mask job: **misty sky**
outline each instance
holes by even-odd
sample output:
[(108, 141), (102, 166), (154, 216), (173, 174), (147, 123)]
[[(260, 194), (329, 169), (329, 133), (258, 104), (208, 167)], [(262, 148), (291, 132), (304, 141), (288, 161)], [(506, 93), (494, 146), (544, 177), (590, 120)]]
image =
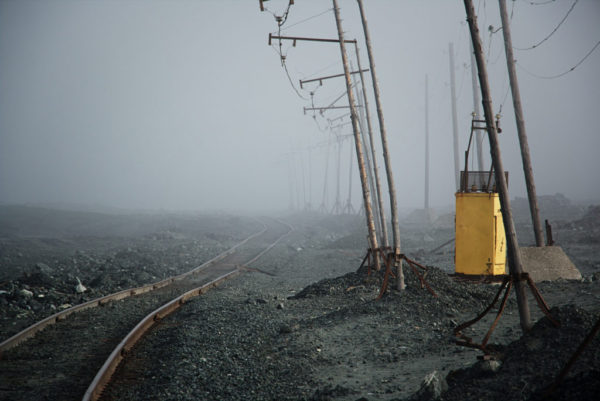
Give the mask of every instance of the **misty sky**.
[[(216, 0), (178, 1), (134, 0), (18, 1), (0, 0), (0, 203), (63, 203), (147, 209), (192, 210), (284, 210), (290, 203), (290, 180), (294, 203), (309, 201), (316, 209), (322, 201), (325, 176), (328, 208), (335, 199), (336, 147), (328, 146), (333, 134), (321, 128), (344, 111), (331, 111), (314, 119), (302, 109), (312, 103), (297, 96), (281, 65), (277, 47), (267, 46), (268, 33), (277, 31), (272, 13), (259, 11), (258, 0)], [(425, 74), (429, 76), (431, 155), (431, 205), (442, 206), (454, 204), (454, 186), (448, 52), (448, 42), (454, 42), (461, 156), (467, 144), (472, 107), (468, 28), (462, 1), (364, 0), (371, 33), (400, 208), (423, 207)], [(552, 76), (571, 69), (600, 39), (600, 1), (580, 0), (560, 28), (546, 41), (531, 51), (514, 50), (538, 195), (561, 193), (575, 200), (600, 201), (598, 116), (600, 101), (600, 48), (569, 74), (556, 79), (541, 79), (530, 75)], [(488, 64), (495, 113), (502, 105), (501, 146), (505, 170), (510, 171), (510, 197), (524, 196), (525, 190), (507, 73), (497, 1), (475, 1)], [(537, 1), (508, 1), (514, 47), (529, 47), (541, 41), (559, 24), (574, 2), (561, 0), (542, 5)], [(283, 50), (292, 81), (340, 73), (342, 68), (338, 44), (283, 42)], [(285, 35), (335, 38), (337, 33), (330, 0), (296, 0), (281, 33)], [(346, 38), (359, 40), (363, 65), (367, 60), (356, 0), (339, 0)], [(299, 94), (308, 99), (314, 90), (314, 105), (327, 105), (345, 90), (343, 79), (325, 81), (323, 86), (309, 85)], [(341, 201), (347, 199), (350, 140), (342, 147)], [(357, 170), (353, 170), (353, 207), (359, 208), (360, 194)], [(281, 15), (288, 0), (272, 0), (264, 4), (272, 11)], [(345, 125), (338, 134), (351, 134), (351, 125)]]

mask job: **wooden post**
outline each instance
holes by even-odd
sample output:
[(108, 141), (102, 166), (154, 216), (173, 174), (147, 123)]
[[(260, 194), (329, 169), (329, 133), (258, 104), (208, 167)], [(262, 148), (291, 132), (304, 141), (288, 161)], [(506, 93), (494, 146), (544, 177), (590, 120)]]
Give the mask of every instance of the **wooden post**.
[(379, 209), (379, 203), (377, 193), (375, 187), (375, 181), (372, 162), (371, 158), (372, 152), (369, 145), (371, 143), (367, 140), (365, 127), (364, 104), (360, 101), (363, 99), (363, 95), (358, 87), (355, 76), (353, 76), (353, 84), (356, 91), (356, 95), (358, 104), (359, 127), (361, 135), (361, 139), (364, 146), (367, 175), (369, 186), (372, 195), (374, 214), (374, 220), (376, 231), (380, 244), (386, 242), (382, 238), (383, 235), (382, 228), (379, 217), (381, 216)]
[[(477, 66), (474, 54), (473, 47), (473, 43), (470, 43), (471, 51), (471, 64), (472, 82), (473, 104), (473, 119), (477, 120), (481, 119), (480, 106), (480, 99), (479, 90), (477, 82)], [(476, 130), (475, 134), (476, 142), (476, 152), (478, 163), (478, 171), (485, 171), (482, 147), (483, 139), (481, 130)]]
[(382, 237), (382, 245), (387, 248), (389, 245), (387, 226), (381, 188), (381, 183), (379, 175), (379, 171), (375, 149), (370, 113), (366, 89), (365, 79), (361, 65), (359, 51), (357, 43), (355, 41), (355, 48), (358, 67), (360, 74), (363, 104), (366, 118), (370, 149), (374, 175), (377, 200)]
[(537, 248), (544, 246), (544, 242), (543, 231), (540, 218), (535, 185), (533, 175), (530, 155), (521, 102), (518, 81), (516, 73), (513, 52), (510, 25), (508, 18), (505, 0), (499, 0), (500, 12), (502, 23), (506, 57), (513, 102), (515, 116), (524, 172), (525, 176), (529, 205)]
[(460, 187), (460, 161), (459, 150), (458, 129), (455, 86), (455, 69), (454, 54), (453, 43), (449, 43), (449, 54), (450, 72), (451, 106), (452, 113), (453, 135), (454, 164), (455, 174), (455, 188), (457, 192)]
[(515, 282), (515, 289), (519, 311), (521, 327), (524, 332), (529, 331), (531, 327), (531, 317), (525, 291), (525, 283), (521, 277), (523, 272), (520, 252), (510, 206), (510, 201), (501, 156), (493, 110), (489, 85), (487, 77), (487, 72), (473, 4), (472, 0), (464, 0), (465, 7), (476, 59), (482, 95), (482, 101), (490, 145), (491, 156), (495, 174), (495, 178), (500, 199), (502, 215), (506, 234), (508, 259), (510, 273)]
[[(333, 0), (333, 6), (338, 33), (341, 53), (343, 63), (348, 100), (350, 108), (352, 124), (361, 183), (363, 196), (366, 219), (371, 248), (375, 250), (379, 248), (375, 232), (371, 203), (371, 199), (367, 181), (364, 159), (358, 125), (358, 120), (352, 88), (350, 73), (345, 45), (337, 0)], [(375, 269), (380, 270), (380, 261), (378, 257), (375, 257)]]
[(390, 199), (390, 204), (392, 219), (392, 223), (394, 246), (394, 263), (397, 264), (397, 287), (400, 291), (405, 289), (404, 277), (400, 255), (401, 250), (400, 245), (400, 235), (395, 186), (393, 176), (391, 163), (388, 150), (387, 137), (382, 110), (378, 83), (368, 27), (364, 10), (362, 0), (357, 0), (359, 6), (365, 39), (369, 60), (378, 117), (384, 162), (386, 170), (388, 187)]
[(425, 184), (424, 205), (427, 221), (429, 224), (429, 124), (428, 120), (429, 116), (428, 93), (428, 74), (425, 77)]

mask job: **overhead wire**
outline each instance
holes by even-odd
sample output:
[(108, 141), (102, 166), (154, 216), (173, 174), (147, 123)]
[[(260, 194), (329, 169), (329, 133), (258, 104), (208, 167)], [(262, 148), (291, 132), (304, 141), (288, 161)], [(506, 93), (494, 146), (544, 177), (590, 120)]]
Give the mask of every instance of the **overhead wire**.
[(333, 8), (329, 8), (319, 13), (305, 19), (299, 21), (282, 29), (282, 31), (286, 30), (303, 23), (318, 17), (328, 12), (333, 10)]
[(540, 2), (536, 2), (528, 0), (522, 0), (525, 2), (530, 4), (531, 5), (544, 5), (552, 3), (556, 1), (557, 0), (548, 0)]
[(537, 43), (529, 47), (523, 48), (521, 48), (513, 46), (514, 49), (523, 51), (535, 49), (536, 48), (548, 40), (560, 27), (565, 21), (572, 11), (579, 0), (574, 0), (574, 1), (570, 8), (567, 12), (566, 14), (555, 28), (543, 39)]
[(304, 80), (311, 78), (319, 74), (324, 71), (329, 69), (334, 66), (341, 64), (341, 61), (336, 61), (320, 69), (309, 75), (303, 77)]
[[(288, 70), (286, 62), (287, 54), (283, 54), (282, 46), (283, 47), (281, 37), (278, 41), (279, 49), (272, 45), (275, 51), (279, 54), (282, 66), (283, 67), (290, 84), (297, 96), (304, 100), (309, 100), (308, 98), (301, 94), (297, 87), (295, 85)], [(267, 8), (264, 9), (272, 14), (274, 18), (278, 25), (277, 36), (281, 36), (282, 27), (287, 21), (289, 14), (291, 6), (294, 3), (290, 0), (282, 16), (279, 16)]]
[(583, 63), (596, 49), (600, 44), (600, 39), (584, 57), (571, 68), (559, 74), (548, 76), (539, 75), (530, 71), (522, 66), (520, 63), (516, 62), (519, 67), (528, 74), (536, 78), (543, 79), (554, 79), (559, 78), (573, 71)]

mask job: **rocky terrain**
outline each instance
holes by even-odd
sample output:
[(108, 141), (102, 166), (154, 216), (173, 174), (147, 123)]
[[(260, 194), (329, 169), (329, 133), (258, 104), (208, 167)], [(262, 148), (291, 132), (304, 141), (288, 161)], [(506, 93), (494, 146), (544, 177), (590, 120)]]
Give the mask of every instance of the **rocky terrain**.
[[(514, 294), (489, 342), (495, 358), (482, 360), (483, 352), (455, 345), (452, 333), (456, 325), (474, 317), (488, 305), (499, 287), (493, 285), (457, 282), (447, 275), (452, 264), (452, 245), (430, 252), (452, 237), (452, 228), (442, 222), (426, 227), (402, 227), (404, 253), (429, 266), (426, 278), (438, 297), (421, 288), (413, 273), (406, 268), (407, 290), (401, 293), (391, 290), (377, 302), (382, 277), (356, 271), (364, 254), (365, 235), (361, 217), (302, 215), (286, 217), (297, 229), (255, 264), (262, 272), (248, 273), (194, 300), (158, 326), (137, 348), (135, 356), (122, 368), (125, 379), (106, 390), (106, 399), (161, 400), (229, 399), (398, 400), (475, 400), (538, 399), (600, 315), (600, 264), (597, 208), (582, 208), (577, 217), (554, 224), (555, 238), (583, 273), (583, 281), (563, 281), (537, 284), (561, 324), (559, 329), (552, 327), (530, 297), (535, 328), (522, 337)], [(101, 267), (116, 265), (117, 253), (125, 251), (130, 265), (121, 263), (112, 281), (131, 280), (141, 266), (157, 266), (149, 273), (160, 278), (164, 269), (195, 265), (228, 244), (259, 228), (255, 221), (224, 216), (201, 216), (203, 230), (194, 233), (184, 222), (190, 217), (170, 216), (180, 222), (136, 233), (90, 237), (63, 236), (56, 246), (28, 235), (3, 235), (0, 257), (4, 276), (1, 289), (2, 337), (6, 326), (14, 328), (48, 310), (34, 311), (31, 300), (44, 305), (46, 296), (36, 299), (44, 287), (76, 297), (67, 301), (78, 302), (75, 277), (98, 293), (120, 287), (91, 286)], [(596, 338), (552, 396), (556, 399), (589, 399), (588, 394), (597, 394), (600, 365), (600, 339)], [(483, 338), (497, 312), (493, 309), (489, 316), (464, 332), (478, 342)], [(53, 282), (45, 287), (25, 281), (46, 269), (40, 262), (52, 269)], [(520, 224), (520, 238), (527, 238), (527, 223)], [(166, 232), (179, 238), (156, 239)], [(85, 263), (81, 251), (96, 261)], [(22, 289), (29, 289), (34, 295), (20, 295)], [(425, 377), (431, 385), (421, 387)]]
[(260, 223), (250, 218), (212, 215), (143, 214), (131, 215), (111, 215), (95, 213), (69, 212), (37, 208), (8, 206), (0, 208), (0, 339), (5, 339), (33, 323), (62, 309), (120, 290), (155, 282), (167, 277), (188, 271), (233, 245), (252, 233), (261, 229)]

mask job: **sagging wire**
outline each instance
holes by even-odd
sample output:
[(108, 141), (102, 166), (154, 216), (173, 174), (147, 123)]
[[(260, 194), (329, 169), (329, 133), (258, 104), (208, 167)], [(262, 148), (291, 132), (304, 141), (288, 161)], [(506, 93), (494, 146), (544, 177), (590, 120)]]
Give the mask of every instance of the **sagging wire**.
[[(283, 44), (281, 38), (278, 41), (278, 50), (273, 44), (272, 47), (279, 55), (282, 67), (283, 67), (290, 84), (297, 96), (304, 100), (309, 100), (308, 98), (301, 94), (297, 87), (295, 85), (288, 70), (286, 62), (287, 54), (284, 54), (283, 49)], [(281, 36), (282, 26), (287, 22), (289, 15), (291, 6), (294, 4), (293, 0), (290, 0), (284, 12), (281, 16), (268, 9), (267, 7), (264, 7), (264, 11), (266, 11), (272, 14), (278, 26), (277, 32), (277, 36)]]
[(565, 21), (572, 11), (579, 0), (574, 0), (574, 1), (570, 8), (566, 14), (556, 27), (543, 39), (539, 42), (529, 47), (523, 48), (521, 48), (513, 46), (513, 49), (522, 51), (531, 50), (536, 48), (548, 40), (560, 27)]
[(329, 69), (334, 66), (341, 64), (341, 62), (340, 61), (336, 61), (318, 70), (311, 74), (307, 75), (302, 78), (302, 80), (304, 80), (312, 78)]
[(573, 71), (583, 63), (596, 49), (600, 44), (600, 39), (585, 56), (578, 62), (572, 67), (566, 71), (562, 72), (562, 73), (550, 76), (545, 76), (539, 75), (530, 71), (523, 67), (520, 63), (516, 62), (516, 63), (523, 71), (532, 76), (536, 78), (543, 79), (554, 79), (559, 78)]
[[(313, 110), (312, 116), (313, 120), (317, 126), (320, 132), (326, 132), (327, 130), (327, 126), (326, 128), (322, 128), (317, 120), (317, 115), (316, 111), (317, 110)], [(311, 99), (310, 97), (311, 103), (311, 107), (314, 109), (315, 107), (314, 101), (314, 97), (315, 91), (311, 91), (310, 93)], [(323, 112), (321, 111), (320, 113), (322, 117)]]
[(489, 64), (492, 46), (492, 41), (493, 35), (500, 31), (503, 28), (501, 27), (495, 29), (493, 25), (489, 25), (488, 29), (489, 33), (489, 40), (488, 47), (488, 51), (486, 59)]
[(284, 31), (300, 24), (308, 21), (318, 17), (328, 12), (333, 10), (333, 8), (330, 8), (323, 11), (322, 12), (307, 18), (297, 22), (282, 29), (280, 30)]
[(510, 86), (509, 88), (507, 84), (507, 87), (502, 101), (499, 107), (498, 113), (497, 114), (501, 116), (502, 114), (502, 110), (503, 106), (505, 103), (507, 99), (508, 94), (510, 90)]
[(531, 5), (544, 5), (552, 3), (556, 1), (557, 0), (548, 0), (540, 2), (536, 2), (527, 0), (523, 0), (523, 2), (529, 3)]

